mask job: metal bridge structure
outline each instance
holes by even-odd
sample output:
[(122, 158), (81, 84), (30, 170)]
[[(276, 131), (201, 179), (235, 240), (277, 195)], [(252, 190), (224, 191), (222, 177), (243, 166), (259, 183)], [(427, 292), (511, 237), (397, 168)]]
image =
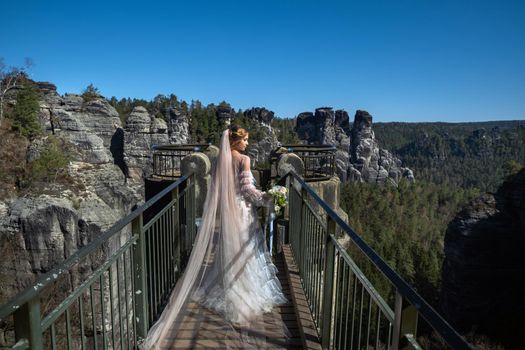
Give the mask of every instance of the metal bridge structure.
[[(7, 330), (1, 347), (18, 349), (137, 349), (151, 326), (160, 315), (175, 285), (183, 272), (197, 233), (195, 178), (199, 175), (191, 172), (182, 175), (152, 198), (94, 239), (15, 297), (0, 307), (0, 321)], [(439, 347), (453, 349), (473, 349), (432, 307), (384, 261), (314, 190), (307, 181), (292, 170), (276, 180), (289, 189), (289, 202), (284, 214), (278, 221), (275, 259), (283, 289), (290, 302), (273, 310), (284, 321), (292, 334), (287, 337), (269, 332), (255, 335), (263, 337), (274, 349), (422, 349), (421, 336), (439, 340)], [(189, 305), (187, 327), (200, 327), (203, 338), (186, 342), (183, 336), (172, 334), (164, 340), (166, 349), (195, 348), (226, 348), (214, 339), (213, 316), (198, 305)], [(199, 312), (210, 320), (209, 324), (191, 322), (192, 312)], [(346, 237), (351, 246), (342, 246), (340, 237)], [(166, 163), (159, 158), (157, 162), (166, 173)], [(145, 215), (154, 206), (156, 212)]]

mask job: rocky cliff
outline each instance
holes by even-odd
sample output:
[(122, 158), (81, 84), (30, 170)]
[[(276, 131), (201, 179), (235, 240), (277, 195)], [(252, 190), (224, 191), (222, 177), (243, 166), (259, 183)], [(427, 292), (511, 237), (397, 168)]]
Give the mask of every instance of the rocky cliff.
[(85, 102), (81, 95), (72, 94), (58, 95), (55, 86), (49, 83), (38, 83), (38, 87), (42, 95), (41, 108), (41, 120), (47, 130), (52, 131), (57, 135), (66, 139), (83, 150), (82, 160), (91, 163), (114, 163), (118, 165), (126, 176), (132, 178), (137, 183), (141, 183), (143, 178), (151, 174), (151, 159), (153, 146), (172, 143), (177, 144), (186, 144), (190, 141), (189, 128), (189, 115), (184, 111), (174, 108), (166, 108), (165, 113), (165, 119), (157, 118), (143, 107), (135, 107), (127, 117), (125, 126), (123, 127), (117, 111), (102, 97)]
[(270, 124), (274, 117), (274, 112), (268, 110), (264, 108), (256, 107), (244, 111), (244, 117), (250, 120), (257, 125), (258, 130), (258, 134), (262, 135), (258, 141), (251, 144), (248, 151), (253, 160), (257, 163), (264, 163), (268, 162), (270, 153), (280, 145), (279, 141), (273, 129)]
[(298, 115), (296, 121), (296, 131), (300, 139), (307, 144), (329, 144), (337, 146), (336, 161), (336, 170), (341, 181), (357, 181), (375, 183), (390, 183), (397, 184), (402, 177), (410, 181), (414, 181), (414, 176), (412, 170), (402, 166), (402, 162), (387, 150), (380, 148), (372, 129), (372, 117), (368, 112), (359, 110), (355, 113), (353, 125), (350, 126), (348, 112), (341, 110), (334, 111), (329, 106), (316, 109), (315, 113), (307, 112)]
[(162, 145), (169, 144), (168, 127), (166, 122), (162, 119), (156, 118), (152, 115), (143, 107), (138, 106), (134, 108), (128, 117), (126, 125), (124, 129), (124, 144), (123, 148), (124, 156), (124, 161), (132, 178), (139, 180), (149, 176), (152, 171), (152, 147), (155, 145)]
[[(54, 86), (48, 83), (37, 83), (41, 93), (40, 108), (40, 121), (46, 133), (31, 142), (25, 154), (27, 159), (19, 159), (21, 168), (39, 158), (49, 134), (54, 133), (56, 138), (64, 141), (73, 151), (67, 169), (63, 169), (69, 181), (63, 182), (50, 181), (40, 185), (38, 192), (27, 192), (18, 198), (14, 192), (0, 199), (0, 251), (3, 257), (0, 262), (0, 304), (32, 283), (38, 275), (48, 271), (110, 227), (118, 220), (129, 213), (135, 205), (143, 201), (142, 184), (128, 181), (117, 160), (123, 160), (124, 138), (120, 140), (120, 149), (115, 140), (123, 134), (118, 113), (104, 98), (86, 101), (79, 95), (67, 94), (63, 96), (58, 95)], [(87, 267), (71, 273), (70, 281), (79, 280), (78, 274), (88, 271)]]
[(442, 293), (441, 304), (444, 316), (455, 326), (462, 331), (469, 331), (473, 329), (477, 332), (492, 335), (505, 344), (512, 346), (519, 344), (520, 331), (525, 325), (525, 261), (523, 250), (525, 243), (525, 168), (520, 173), (509, 179), (493, 194), (485, 194), (476, 199), (460, 212), (449, 225), (445, 236), (444, 259), (442, 273)]

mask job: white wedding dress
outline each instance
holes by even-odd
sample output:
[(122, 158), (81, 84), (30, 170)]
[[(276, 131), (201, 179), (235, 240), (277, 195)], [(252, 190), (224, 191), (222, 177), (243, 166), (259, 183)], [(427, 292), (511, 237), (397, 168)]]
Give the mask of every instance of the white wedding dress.
[(242, 171), (244, 163), (250, 161), (246, 155), (233, 160), (234, 169), (238, 169), (236, 179), (236, 198), (240, 226), (237, 231), (239, 236), (238, 244), (225, 244), (224, 249), (223, 259), (230, 259), (219, 265), (227, 266), (224, 278), (224, 284), (216, 283), (216, 279), (207, 279), (194, 295), (194, 299), (208, 308), (216, 311), (235, 324), (245, 323), (266, 312), (270, 312), (274, 306), (287, 302), (281, 290), (281, 285), (276, 275), (277, 271), (266, 249), (265, 236), (257, 217), (257, 206), (272, 205), (272, 198), (266, 198), (262, 192), (256, 189), (254, 177), (250, 171)]
[(249, 167), (249, 157), (240, 155), (233, 158), (229, 145), (229, 131), (225, 130), (222, 135), (219, 154), (213, 171), (211, 184), (204, 205), (203, 216), (186, 269), (176, 285), (160, 318), (150, 330), (141, 348), (146, 349), (158, 349), (172, 346), (181, 333), (193, 345), (200, 337), (198, 328), (187, 329), (184, 324), (190, 320), (196, 324), (212, 324), (218, 341), (227, 348), (265, 348), (268, 335), (264, 328), (282, 330), (281, 334), (286, 338), (289, 333), (277, 313), (269, 314), (273, 307), (287, 302), (276, 274), (277, 270), (268, 254), (265, 242), (265, 236), (257, 217), (257, 207), (263, 205), (273, 205), (271, 198), (255, 188), (252, 172), (243, 170)]

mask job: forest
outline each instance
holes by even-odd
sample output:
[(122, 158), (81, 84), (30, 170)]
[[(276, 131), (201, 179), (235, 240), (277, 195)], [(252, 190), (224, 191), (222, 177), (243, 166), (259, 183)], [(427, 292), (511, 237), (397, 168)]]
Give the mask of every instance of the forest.
[[(428, 301), (435, 306), (438, 306), (443, 254), (443, 239), (448, 222), (455, 216), (457, 211), (470, 200), (479, 194), (478, 189), (464, 189), (457, 186), (420, 181), (412, 184), (402, 180), (398, 186), (382, 186), (364, 183), (343, 183), (340, 204), (349, 217), (349, 224), (381, 257)], [(373, 275), (373, 269), (360, 262), (367, 276)], [(381, 276), (375, 276), (375, 283), (383, 284)], [(388, 289), (384, 283), (380, 288), (386, 296)]]

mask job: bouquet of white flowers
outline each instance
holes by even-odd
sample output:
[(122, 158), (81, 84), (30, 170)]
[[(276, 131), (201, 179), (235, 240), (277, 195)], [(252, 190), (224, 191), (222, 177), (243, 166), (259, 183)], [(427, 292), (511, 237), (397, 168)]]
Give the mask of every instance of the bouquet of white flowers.
[(287, 188), (279, 185), (274, 185), (269, 191), (268, 189), (268, 193), (272, 196), (274, 204), (274, 212), (277, 216), (278, 215), (280, 214), (282, 209), (287, 205), (288, 201), (288, 192)]

